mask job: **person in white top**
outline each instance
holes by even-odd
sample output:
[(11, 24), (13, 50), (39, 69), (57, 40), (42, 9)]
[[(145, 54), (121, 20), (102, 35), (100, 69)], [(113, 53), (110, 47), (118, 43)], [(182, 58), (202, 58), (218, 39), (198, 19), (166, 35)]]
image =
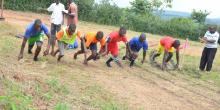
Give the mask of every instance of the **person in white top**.
[(61, 3), (60, 4), (60, 0), (55, 0), (55, 3), (52, 3), (48, 9), (47, 10), (47, 11), (52, 12), (51, 19), (51, 38), (50, 43), (52, 47), (51, 55), (55, 54), (54, 53), (54, 48), (56, 40), (56, 33), (60, 31), (61, 29), (61, 25), (63, 24), (64, 20), (64, 14), (62, 14), (67, 12), (67, 10), (65, 10), (65, 6)]
[(217, 29), (216, 27), (212, 26), (208, 28), (210, 29), (208, 30), (203, 38), (200, 38), (201, 42), (204, 43), (205, 43), (205, 47), (202, 53), (200, 64), (200, 67), (199, 67), (201, 71), (204, 71), (206, 67), (206, 71), (210, 72), (212, 68), (212, 66), (217, 50), (219, 37), (219, 33), (216, 31)]

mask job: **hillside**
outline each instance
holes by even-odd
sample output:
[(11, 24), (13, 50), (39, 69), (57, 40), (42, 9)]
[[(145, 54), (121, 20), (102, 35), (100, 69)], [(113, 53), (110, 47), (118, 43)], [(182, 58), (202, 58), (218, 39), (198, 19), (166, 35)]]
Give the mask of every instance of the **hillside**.
[[(163, 19), (168, 20), (174, 18), (189, 18), (191, 15), (191, 13), (183, 12), (175, 11), (163, 10), (162, 12), (160, 11), (155, 11), (154, 14), (162, 18)], [(214, 24), (219, 25), (220, 23), (220, 18), (207, 18), (206, 21), (207, 24)]]
[[(41, 53), (41, 58), (39, 62), (32, 62), (32, 55), (28, 55), (26, 51), (25, 51), (23, 60), (18, 62), (17, 57), (22, 40), (14, 37), (17, 34), (22, 34), (28, 24), (36, 18), (40, 18), (49, 26), (49, 15), (37, 14), (27, 12), (5, 11), (5, 12), (6, 22), (0, 22), (0, 73), (0, 110), (8, 107), (17, 108), (17, 110), (24, 110), (30, 108), (40, 110), (219, 110), (220, 106), (220, 76), (219, 71), (220, 59), (217, 59), (214, 64), (213, 72), (209, 74), (205, 73), (200, 73), (197, 68), (203, 46), (199, 43), (190, 41), (190, 47), (184, 53), (184, 60), (182, 60), (182, 65), (183, 67), (181, 71), (162, 71), (155, 67), (153, 67), (147, 62), (143, 65), (141, 65), (139, 60), (134, 68), (127, 67), (128, 63), (123, 61), (125, 67), (122, 69), (113, 64), (114, 68), (108, 68), (104, 65), (107, 57), (103, 58), (96, 62), (90, 62), (88, 67), (82, 64), (83, 55), (77, 60), (73, 60), (73, 54), (77, 50), (67, 50), (64, 59), (59, 63), (56, 62), (56, 58), (49, 56), (43, 57)], [(102, 25), (80, 21), (78, 29), (85, 33), (85, 32), (102, 30), (106, 33), (109, 33), (114, 30), (119, 30), (115, 27)], [(157, 44), (161, 36), (155, 35), (147, 34), (147, 38), (150, 44)], [(140, 34), (139, 32), (128, 31), (128, 36), (131, 37)], [(124, 51), (122, 49), (120, 56), (122, 56)], [(149, 48), (153, 49), (156, 47), (151, 47)], [(219, 56), (220, 52), (216, 54)]]

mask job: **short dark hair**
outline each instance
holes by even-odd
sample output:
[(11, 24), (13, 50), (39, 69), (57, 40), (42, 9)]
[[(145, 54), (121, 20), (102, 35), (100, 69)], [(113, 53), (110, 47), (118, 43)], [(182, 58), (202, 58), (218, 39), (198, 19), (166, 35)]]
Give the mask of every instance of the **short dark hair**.
[(143, 32), (140, 36), (141, 38), (146, 39), (146, 34), (144, 33)]
[(126, 34), (127, 32), (126, 28), (122, 26), (121, 25), (119, 32), (120, 36)]
[(72, 23), (73, 24), (70, 24), (68, 29), (70, 30), (68, 31), (74, 32), (76, 29), (76, 25)]
[(102, 31), (98, 31), (96, 35), (97, 40), (98, 39), (102, 39), (104, 37), (104, 33)]
[(217, 30), (217, 26), (213, 25), (212, 25), (207, 28), (210, 30)]
[(123, 25), (122, 27), (121, 25), (120, 30), (125, 30), (126, 32), (126, 29)]
[(34, 22), (35, 27), (37, 24), (39, 27), (42, 23), (43, 22), (39, 19), (36, 19)]
[(75, 1), (73, 0), (68, 0), (68, 2), (72, 2), (71, 3)]
[(178, 48), (180, 45), (180, 41), (179, 40), (175, 40), (173, 44), (174, 49), (175, 48)]

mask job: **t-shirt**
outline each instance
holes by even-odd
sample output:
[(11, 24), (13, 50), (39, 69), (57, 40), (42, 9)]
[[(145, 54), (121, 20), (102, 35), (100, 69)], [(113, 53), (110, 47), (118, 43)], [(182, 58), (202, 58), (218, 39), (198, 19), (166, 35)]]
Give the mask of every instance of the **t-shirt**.
[(147, 51), (148, 49), (148, 45), (147, 41), (143, 42), (142, 43), (139, 39), (139, 37), (136, 37), (132, 38), (129, 42), (130, 47), (132, 51), (139, 52), (142, 47), (144, 51)]
[(166, 51), (168, 51), (172, 48), (172, 44), (173, 44), (175, 40), (171, 37), (167, 36), (168, 37), (165, 37), (160, 40), (160, 44), (164, 47)]
[[(61, 38), (67, 37), (69, 38), (64, 40), (74, 40), (78, 37), (79, 39), (81, 35), (82, 35), (80, 31), (76, 30), (76, 31), (71, 37), (69, 34), (67, 31), (67, 28), (66, 30), (67, 26), (66, 28), (63, 29), (58, 32), (56, 36), (57, 40), (59, 40), (59, 41), (64, 39)], [(66, 32), (67, 36), (64, 35), (64, 29)], [(69, 43), (68, 44), (72, 41), (65, 41), (65, 43)], [(72, 37), (76, 37), (74, 38), (70, 38)], [(75, 35), (74, 36), (74, 34), (75, 34)]]
[(52, 4), (51, 4), (49, 8), (47, 10), (50, 12), (52, 12), (51, 19), (51, 23), (58, 25), (62, 24), (63, 20), (63, 11), (66, 12), (64, 5), (61, 3), (58, 4), (54, 3)]
[(24, 38), (28, 39), (28, 38), (37, 36), (38, 35), (44, 32), (45, 34), (49, 34), (49, 31), (45, 24), (42, 23), (40, 27), (40, 31), (36, 30), (34, 26), (34, 22), (29, 25), (28, 26), (25, 32)]
[(127, 37), (126, 36), (122, 36), (122, 38), (119, 34), (119, 32), (112, 32), (111, 34), (110, 32), (109, 39), (110, 39), (109, 43), (116, 43), (121, 41), (126, 42), (127, 42)]
[(98, 33), (94, 32), (90, 32), (85, 35), (86, 43), (85, 43), (87, 48), (88, 47), (89, 47), (91, 43), (95, 43), (100, 42), (101, 46), (104, 46), (105, 44), (105, 38), (102, 38), (99, 42), (96, 38), (96, 34)]
[(208, 31), (207, 31), (204, 37), (208, 39), (206, 40), (214, 40), (217, 42), (213, 43), (209, 43), (207, 42), (205, 46), (207, 48), (217, 48), (217, 45), (219, 37), (219, 33), (217, 32), (216, 32), (213, 34), (212, 34)]

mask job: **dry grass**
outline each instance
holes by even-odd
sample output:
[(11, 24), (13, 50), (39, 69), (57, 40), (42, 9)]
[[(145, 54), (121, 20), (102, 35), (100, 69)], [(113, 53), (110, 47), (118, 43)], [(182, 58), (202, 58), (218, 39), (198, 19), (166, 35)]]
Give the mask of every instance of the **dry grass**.
[[(45, 109), (69, 110), (78, 109), (85, 110), (83, 109), (121, 110), (126, 109), (135, 110), (139, 109), (148, 110), (156, 109), (171, 110), (181, 109), (188, 110), (194, 109), (207, 110), (218, 110), (220, 102), (219, 94), (220, 86), (220, 78), (218, 65), (220, 65), (220, 60), (216, 59), (213, 72), (209, 74), (204, 73), (200, 74), (197, 70), (200, 55), (202, 48), (200, 44), (196, 42), (189, 42), (192, 44), (189, 50), (187, 49), (182, 71), (174, 71), (164, 72), (147, 64), (141, 65), (138, 60), (136, 67), (132, 68), (126, 67), (122, 69), (114, 65), (114, 68), (110, 69), (104, 65), (106, 58), (104, 58), (96, 62), (90, 62), (89, 66), (84, 66), (82, 63), (83, 56), (80, 56), (78, 60), (74, 61), (72, 57), (74, 50), (70, 50), (66, 51), (66, 55), (60, 64), (56, 62), (56, 58), (50, 56), (41, 58), (39, 62), (32, 62), (32, 55), (25, 54), (25, 58), (20, 62), (16, 61), (18, 52), (20, 48), (21, 40), (12, 36), (15, 34), (22, 33), (25, 27), (31, 20), (40, 15), (31, 13), (23, 13), (10, 11), (6, 11), (7, 22), (0, 24), (0, 77), (0, 81), (5, 83), (0, 83), (0, 96), (13, 96), (13, 99), (17, 100), (16, 104), (26, 107), (30, 107), (42, 110)], [(80, 22), (79, 29), (83, 32), (102, 30), (106, 33), (119, 29), (116, 27), (99, 25), (92, 23), (84, 22)], [(152, 43), (157, 42), (161, 36), (148, 34), (148, 40)], [(140, 34), (137, 32), (129, 31), (127, 36), (131, 37)], [(47, 15), (41, 15), (41, 18), (45, 20), (46, 24), (49, 24), (48, 17)], [(13, 94), (7, 91), (14, 91), (18, 97)], [(5, 102), (12, 100), (12, 99), (6, 97)], [(31, 16), (27, 18), (20, 16), (20, 14), (24, 16)], [(13, 89), (10, 87), (15, 87), (19, 89)], [(122, 62), (126, 65), (128, 62)], [(2, 104), (1, 99), (0, 97), (0, 104)], [(24, 104), (23, 101), (29, 102)], [(120, 54), (124, 54), (122, 50)], [(24, 97), (29, 97), (28, 99)]]

